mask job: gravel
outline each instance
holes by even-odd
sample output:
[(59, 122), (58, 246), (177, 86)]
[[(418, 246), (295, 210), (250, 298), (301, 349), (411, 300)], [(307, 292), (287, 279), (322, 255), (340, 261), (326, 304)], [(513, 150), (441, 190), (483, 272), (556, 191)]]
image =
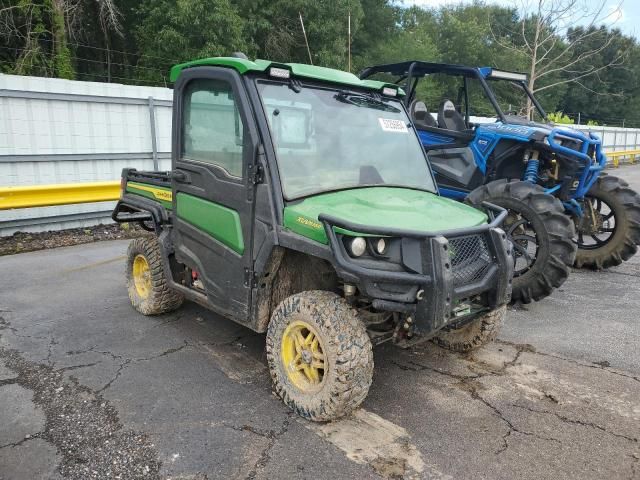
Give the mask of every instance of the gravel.
[(144, 231), (138, 225), (122, 224), (97, 225), (92, 227), (34, 233), (18, 232), (11, 236), (0, 237), (0, 256), (9, 255), (52, 248), (82, 244), (105, 240), (124, 239), (135, 238), (144, 235)]
[(115, 408), (98, 393), (78, 383), (73, 376), (65, 378), (64, 369), (56, 370), (49, 366), (25, 360), (17, 351), (0, 348), (0, 357), (9, 369), (17, 373), (17, 377), (2, 383), (14, 383), (33, 391), (33, 403), (44, 411), (45, 419), (44, 430), (28, 435), (15, 446), (39, 437), (54, 445), (63, 458), (57, 470), (66, 479), (158, 479), (161, 464), (153, 445), (146, 435), (123, 428)]

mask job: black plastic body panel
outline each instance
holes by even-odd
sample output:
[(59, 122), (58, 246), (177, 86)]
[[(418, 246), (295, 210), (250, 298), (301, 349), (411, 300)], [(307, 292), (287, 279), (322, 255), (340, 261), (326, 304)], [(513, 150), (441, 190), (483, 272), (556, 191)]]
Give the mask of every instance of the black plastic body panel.
[(428, 155), (439, 186), (452, 187), (457, 189), (470, 191), (483, 184), (484, 176), (481, 171), (477, 168), (473, 154), (469, 147), (464, 147), (460, 148), (434, 149), (429, 149)]
[[(471, 228), (436, 232), (430, 232), (377, 228), (352, 223), (324, 215), (319, 217), (325, 228), (336, 269), (342, 278), (351, 278), (362, 293), (375, 300), (377, 307), (386, 306), (393, 311), (393, 305), (399, 305), (395, 311), (415, 310), (416, 332), (426, 336), (456, 321), (453, 311), (457, 301), (474, 296), (483, 296), (487, 311), (509, 302), (511, 295), (511, 280), (513, 273), (513, 262), (511, 246), (504, 232), (499, 228), (507, 214), (505, 210), (489, 204), (484, 205), (489, 211), (498, 213), (490, 223)], [(364, 234), (399, 237), (415, 245), (402, 255), (414, 257), (418, 255), (419, 267), (415, 258), (403, 262), (414, 265), (414, 271), (394, 271), (366, 268), (353, 262), (335, 231), (336, 227)], [(471, 284), (456, 286), (449, 249), (449, 239), (481, 234), (490, 251), (492, 263), (480, 279)], [(416, 294), (419, 289), (423, 291), (419, 300)], [(395, 288), (384, 288), (387, 284)]]

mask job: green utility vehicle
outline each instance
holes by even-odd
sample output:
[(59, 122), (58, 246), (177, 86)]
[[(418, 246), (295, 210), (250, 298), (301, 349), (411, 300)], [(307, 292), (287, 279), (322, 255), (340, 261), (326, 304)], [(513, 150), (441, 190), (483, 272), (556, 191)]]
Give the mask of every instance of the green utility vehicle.
[(373, 365), (372, 345), (389, 341), (405, 347), (430, 338), (444, 347), (465, 353), (495, 338), (510, 298), (513, 261), (511, 245), (500, 226), (507, 212), (488, 203), (478, 209), (439, 196), (426, 155), (400, 98), (404, 93), (397, 86), (358, 78), (352, 74), (313, 66), (222, 56), (176, 65), (171, 72), (174, 89), (172, 171), (164, 172), (123, 171), (121, 198), (112, 214), (116, 222), (139, 222), (153, 234), (131, 242), (126, 267), (128, 291), (133, 307), (147, 316), (177, 309), (186, 298), (258, 332), (266, 332), (266, 353), (275, 391), (297, 413), (310, 420), (325, 421), (347, 414), (364, 400), (372, 381)]

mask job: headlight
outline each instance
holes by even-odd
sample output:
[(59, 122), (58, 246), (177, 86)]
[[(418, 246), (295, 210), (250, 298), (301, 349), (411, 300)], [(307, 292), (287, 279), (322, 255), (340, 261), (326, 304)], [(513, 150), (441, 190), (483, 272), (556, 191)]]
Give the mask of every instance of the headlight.
[(376, 253), (380, 255), (384, 254), (387, 248), (387, 243), (385, 239), (384, 238), (380, 238), (374, 243), (375, 247)]
[(351, 240), (350, 244), (350, 248), (351, 254), (355, 257), (360, 257), (365, 253), (366, 249), (366, 242), (364, 238), (360, 237), (356, 237)]

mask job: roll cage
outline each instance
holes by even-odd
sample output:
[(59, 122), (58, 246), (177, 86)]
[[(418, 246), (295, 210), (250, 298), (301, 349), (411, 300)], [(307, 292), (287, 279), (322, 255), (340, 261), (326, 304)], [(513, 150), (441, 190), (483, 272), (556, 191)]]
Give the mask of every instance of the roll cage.
[(488, 99), (494, 108), (499, 119), (506, 124), (510, 123), (509, 116), (504, 113), (496, 97), (487, 80), (495, 80), (508, 81), (521, 87), (543, 119), (547, 120), (547, 115), (543, 108), (528, 87), (526, 75), (521, 73), (497, 70), (491, 67), (472, 67), (460, 65), (417, 61), (408, 61), (399, 63), (371, 66), (362, 70), (358, 76), (362, 79), (366, 79), (378, 74), (384, 74), (397, 77), (393, 82), (403, 88), (406, 92), (405, 103), (408, 107), (414, 99), (417, 85), (420, 79), (427, 75), (437, 73), (453, 76), (459, 76), (463, 78), (462, 96), (465, 100), (465, 122), (470, 126), (469, 100), (467, 79), (472, 78), (477, 79)]

